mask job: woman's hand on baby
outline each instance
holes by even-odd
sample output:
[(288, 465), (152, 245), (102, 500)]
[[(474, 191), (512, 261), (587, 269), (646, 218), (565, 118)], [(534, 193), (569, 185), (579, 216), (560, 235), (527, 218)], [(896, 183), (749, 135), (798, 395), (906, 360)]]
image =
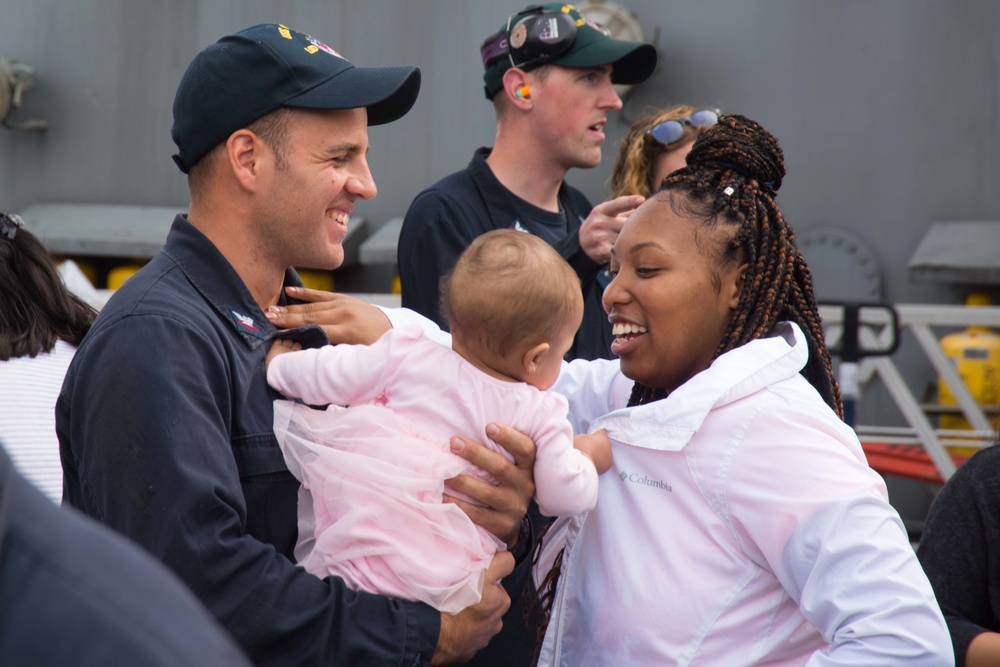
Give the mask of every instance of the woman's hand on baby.
[(535, 458), (535, 443), (526, 435), (509, 427), (490, 423), (486, 430), (488, 436), (511, 454), (514, 462), (481, 444), (457, 435), (451, 441), (453, 452), (485, 471), (498, 481), (496, 486), (467, 475), (461, 475), (446, 481), (448, 488), (474, 498), (483, 505), (478, 505), (447, 495), (444, 501), (456, 503), (478, 525), (484, 528), (512, 547), (517, 541), (522, 520), (527, 511), (528, 505), (535, 492), (533, 469)]
[(298, 343), (291, 340), (276, 339), (272, 345), (266, 356), (265, 367), (268, 368), (275, 357), (281, 354), (301, 350), (302, 346)]
[(362, 300), (342, 294), (290, 286), (285, 288), (289, 297), (306, 303), (283, 306), (270, 306), (265, 314), (269, 321), (278, 328), (285, 329), (311, 324), (321, 326), (331, 343), (362, 344), (372, 344), (392, 327), (389, 319), (380, 309)]

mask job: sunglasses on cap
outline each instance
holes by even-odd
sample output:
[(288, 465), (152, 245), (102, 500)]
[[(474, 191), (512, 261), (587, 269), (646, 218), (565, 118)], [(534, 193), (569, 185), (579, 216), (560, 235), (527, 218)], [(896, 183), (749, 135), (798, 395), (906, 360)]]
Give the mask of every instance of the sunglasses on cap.
[[(571, 4), (555, 9), (547, 9), (541, 5), (533, 6), (508, 16), (506, 28), (488, 38), (481, 47), (481, 54), (484, 65), (488, 67), (498, 58), (506, 54), (510, 66), (525, 69), (535, 67), (555, 59), (569, 51), (575, 43), (578, 25), (583, 25), (584, 21)], [(610, 32), (598, 25), (591, 22), (591, 26), (600, 30), (610, 37)], [(515, 55), (521, 62), (515, 62)], [(576, 13), (575, 18), (570, 12)]]
[(667, 120), (659, 123), (650, 129), (648, 133), (655, 141), (666, 146), (675, 142), (683, 136), (686, 124), (701, 128), (710, 127), (718, 122), (720, 111), (716, 109), (700, 109), (685, 117), (678, 119)]

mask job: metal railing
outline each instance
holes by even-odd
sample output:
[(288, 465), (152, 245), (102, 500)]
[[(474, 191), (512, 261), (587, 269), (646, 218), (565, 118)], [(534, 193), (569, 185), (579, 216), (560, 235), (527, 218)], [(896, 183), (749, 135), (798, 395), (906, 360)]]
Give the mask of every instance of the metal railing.
[[(921, 404), (910, 390), (890, 356), (870, 356), (860, 359), (858, 366), (858, 380), (862, 386), (877, 376), (884, 384), (908, 425), (904, 427), (854, 425), (861, 441), (874, 439), (880, 442), (921, 445), (945, 481), (957, 470), (947, 447), (980, 448), (995, 441), (996, 434), (983, 407), (978, 404), (960, 377), (954, 364), (941, 349), (939, 337), (933, 331), (934, 327), (960, 328), (971, 326), (984, 326), (1000, 330), (1000, 306), (957, 306), (910, 304), (898, 304), (893, 306), (897, 316), (898, 334), (910, 332), (935, 370), (954, 395), (958, 409), (971, 426), (971, 430), (937, 429), (927, 413), (942, 410)], [(862, 350), (890, 349), (894, 333), (889, 315), (873, 310), (859, 325), (859, 340)], [(820, 305), (828, 346), (840, 347), (844, 332), (844, 309), (838, 306)]]

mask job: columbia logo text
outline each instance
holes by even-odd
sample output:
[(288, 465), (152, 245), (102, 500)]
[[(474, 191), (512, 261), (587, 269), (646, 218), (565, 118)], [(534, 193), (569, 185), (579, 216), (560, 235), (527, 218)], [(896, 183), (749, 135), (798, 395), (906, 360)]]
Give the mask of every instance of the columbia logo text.
[(638, 473), (630, 473), (623, 471), (618, 474), (621, 481), (661, 489), (672, 493), (672, 487), (667, 483), (661, 480), (652, 479), (645, 475)]

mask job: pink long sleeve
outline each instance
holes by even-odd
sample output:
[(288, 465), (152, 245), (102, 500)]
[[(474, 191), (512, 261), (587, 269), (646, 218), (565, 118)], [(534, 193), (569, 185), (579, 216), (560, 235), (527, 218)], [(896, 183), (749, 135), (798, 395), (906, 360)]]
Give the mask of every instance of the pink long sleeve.
[(564, 397), (551, 393), (544, 396), (542, 408), (537, 413), (543, 416), (531, 433), (536, 445), (536, 459), (534, 469), (534, 477), (536, 488), (535, 498), (542, 514), (549, 516), (572, 516), (592, 509), (596, 503), (598, 487), (598, 474), (592, 461), (573, 446), (573, 433), (567, 418), (568, 405)]
[(390, 376), (393, 342), (391, 337), (384, 336), (371, 345), (328, 345), (321, 348), (301, 350), (276, 356), (271, 362), (267, 371), (268, 384), (286, 396), (300, 398), (309, 404), (318, 405), (330, 404), (343, 405), (367, 402), (375, 398), (383, 391)]

